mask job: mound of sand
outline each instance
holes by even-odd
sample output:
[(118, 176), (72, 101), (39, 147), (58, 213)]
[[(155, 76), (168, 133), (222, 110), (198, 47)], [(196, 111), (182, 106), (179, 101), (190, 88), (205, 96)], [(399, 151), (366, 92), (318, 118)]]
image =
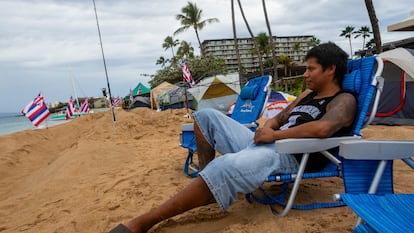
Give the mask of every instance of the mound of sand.
[[(184, 117), (185, 110), (177, 110), (158, 112), (147, 109), (137, 109), (130, 111), (116, 110), (116, 125), (112, 121), (110, 112), (93, 114), (75, 119), (71, 122), (46, 129), (25, 131), (0, 137), (0, 233), (31, 232), (106, 232), (114, 226), (155, 207), (190, 183), (191, 179), (185, 176), (182, 170), (187, 151), (179, 145), (180, 125), (193, 121)], [(248, 204), (241, 195), (240, 200), (233, 205), (227, 213), (222, 213), (215, 204), (198, 208), (163, 222), (155, 227), (151, 232), (198, 232), (340, 232), (351, 231), (357, 218), (347, 207), (306, 211), (292, 210), (287, 217), (279, 218), (272, 215), (268, 207), (256, 203)], [(343, 192), (340, 180), (333, 178), (315, 181), (306, 181), (299, 191), (297, 202), (332, 200), (332, 194)], [(405, 127), (370, 126), (364, 132), (364, 138), (389, 139), (414, 139), (414, 127)], [(397, 162), (395, 174), (396, 192), (413, 192), (413, 173), (402, 163)]]

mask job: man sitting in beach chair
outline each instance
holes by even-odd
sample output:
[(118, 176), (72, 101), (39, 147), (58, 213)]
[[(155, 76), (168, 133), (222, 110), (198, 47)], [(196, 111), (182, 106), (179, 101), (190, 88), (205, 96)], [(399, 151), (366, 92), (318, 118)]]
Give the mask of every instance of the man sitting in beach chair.
[[(353, 95), (341, 90), (342, 80), (347, 70), (347, 61), (348, 55), (334, 43), (325, 43), (311, 49), (305, 57), (307, 65), (304, 75), (308, 89), (303, 93), (291, 104), (279, 114), (265, 123), (262, 127), (253, 132), (225, 115), (214, 110), (208, 109), (201, 110), (194, 113), (195, 122), (194, 127), (198, 153), (204, 160), (211, 161), (201, 171), (191, 184), (160, 206), (144, 214), (133, 219), (124, 225), (120, 224), (109, 232), (111, 233), (128, 232), (145, 232), (159, 222), (194, 208), (216, 202), (224, 212), (236, 199), (238, 193), (249, 193), (257, 189), (270, 174), (279, 173), (292, 173), (298, 170), (298, 162), (294, 155), (276, 153), (274, 142), (279, 139), (294, 138), (323, 138), (348, 135), (353, 123), (357, 101)], [(315, 168), (322, 168), (327, 162), (316, 156), (316, 161), (309, 160), (309, 164)], [(223, 155), (215, 158), (215, 151)]]

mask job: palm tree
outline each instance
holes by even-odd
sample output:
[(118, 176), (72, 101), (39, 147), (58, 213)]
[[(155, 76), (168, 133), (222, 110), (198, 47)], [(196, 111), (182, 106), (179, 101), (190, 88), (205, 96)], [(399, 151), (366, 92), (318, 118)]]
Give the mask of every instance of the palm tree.
[[(237, 35), (236, 30), (235, 18), (234, 5), (234, 0), (231, 0), (231, 6), (232, 22), (233, 36), (235, 47), (236, 55), (238, 66), (239, 76), (239, 80), (241, 77), (242, 69), (240, 57), (240, 53), (239, 51)], [(240, 80), (240, 83), (242, 83), (242, 80)]]
[(178, 45), (179, 44), (179, 40), (178, 39), (174, 40), (173, 37), (169, 36), (167, 36), (164, 40), (163, 45), (162, 43), (162, 47), (166, 50), (171, 48), (172, 52), (172, 57), (176, 56), (175, 55), (174, 51), (174, 47)]
[(300, 52), (301, 50), (301, 46), (300, 42), (295, 42), (292, 47), (292, 50), (295, 52)]
[(367, 42), (365, 45), (365, 48), (370, 49), (374, 48), (375, 46), (375, 40), (376, 39), (372, 38), (368, 41)]
[(179, 56), (181, 58), (186, 57), (190, 58), (194, 58), (194, 49), (191, 45), (191, 44), (184, 40), (182, 40), (180, 46), (177, 51), (177, 56)]
[(354, 29), (356, 29), (352, 26), (346, 26), (346, 27), (339, 36), (343, 37), (348, 38), (350, 47), (350, 56), (352, 57), (353, 52), (352, 50), (351, 37), (354, 32)]
[(156, 65), (161, 65), (161, 67), (164, 67), (169, 61), (169, 59), (166, 59), (162, 56), (161, 55), (157, 61), (156, 60)]
[(318, 37), (312, 36), (312, 38), (308, 41), (308, 45), (312, 47), (318, 46), (321, 42), (320, 39), (316, 38)]
[(269, 38), (266, 34), (267, 33), (261, 32), (256, 36), (256, 40), (258, 45), (259, 50), (261, 55), (266, 55), (267, 57), (270, 51)]
[(255, 36), (254, 36), (246, 18), (240, 0), (237, 0), (240, 10), (241, 13), (245, 23), (250, 35), (252, 40), (254, 44), (254, 46), (256, 50), (256, 54), (258, 55), (260, 71), (261, 75), (264, 75), (263, 65), (262, 60), (262, 56), (260, 54), (259, 48), (256, 41)]
[(363, 38), (362, 49), (363, 51), (365, 47), (365, 40), (368, 36), (369, 38), (371, 33), (372, 35), (372, 32), (371, 32), (369, 27), (367, 26), (362, 26), (359, 30), (354, 33), (355, 35), (356, 36), (353, 38), (357, 38), (361, 36)]
[(373, 31), (374, 38), (376, 47), (376, 52), (377, 54), (382, 53), (383, 49), (382, 50), (382, 45), (379, 27), (378, 22), (378, 20), (376, 16), (375, 9), (373, 5), (372, 0), (365, 0), (365, 4), (368, 12), (371, 24)]
[(277, 59), (278, 63), (282, 64), (284, 66), (284, 70), (285, 78), (288, 74), (288, 69), (291, 67), (292, 63), (292, 59), (288, 56), (284, 54), (281, 54)]
[(216, 18), (211, 18), (203, 20), (202, 19), (202, 10), (197, 7), (195, 3), (188, 2), (186, 6), (181, 9), (182, 14), (178, 14), (176, 15), (176, 19), (180, 21), (182, 26), (182, 27), (178, 28), (174, 33), (174, 35), (176, 35), (185, 31), (191, 27), (193, 27), (194, 30), (198, 41), (202, 57), (204, 55), (203, 50), (199, 36), (199, 30), (202, 30), (207, 24), (208, 23), (218, 22), (220, 21)]
[(273, 36), (271, 30), (270, 24), (268, 18), (267, 10), (266, 7), (265, 0), (262, 0), (262, 4), (265, 17), (266, 24), (269, 36), (270, 44), (271, 49), (272, 53), (273, 68), (274, 70), (273, 72), (274, 80), (278, 80), (277, 64), (275, 46), (273, 40)]

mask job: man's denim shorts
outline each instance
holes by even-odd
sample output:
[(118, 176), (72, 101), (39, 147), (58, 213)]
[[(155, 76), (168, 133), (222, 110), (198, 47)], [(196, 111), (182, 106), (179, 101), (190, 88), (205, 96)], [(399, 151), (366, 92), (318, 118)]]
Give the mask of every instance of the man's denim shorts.
[(204, 136), (210, 145), (222, 155), (213, 160), (199, 173), (208, 186), (220, 208), (224, 211), (237, 199), (237, 193), (248, 193), (253, 191), (260, 187), (267, 177), (272, 174), (297, 172), (298, 167), (298, 163), (292, 155), (275, 153), (275, 143), (256, 145), (253, 142), (254, 132), (229, 117), (214, 109), (204, 109), (198, 111), (193, 114), (195, 120)]

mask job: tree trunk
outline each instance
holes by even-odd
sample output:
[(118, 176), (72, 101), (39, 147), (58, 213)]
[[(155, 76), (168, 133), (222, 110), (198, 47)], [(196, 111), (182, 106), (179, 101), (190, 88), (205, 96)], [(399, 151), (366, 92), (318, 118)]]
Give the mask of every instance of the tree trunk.
[(381, 38), (379, 27), (378, 20), (376, 16), (374, 5), (373, 6), (372, 0), (365, 0), (365, 4), (368, 12), (371, 24), (373, 31), (374, 40), (376, 45), (376, 54), (379, 54), (383, 52)]
[(349, 41), (350, 49), (350, 54), (351, 52), (350, 56), (352, 59), (353, 53), (353, 52), (351, 40), (351, 34), (349, 38), (348, 37)]
[(241, 4), (240, 0), (237, 0), (238, 2), (241, 13), (247, 28), (252, 39), (256, 50), (257, 55), (258, 55), (260, 71), (261, 75), (264, 75), (264, 73), (262, 61), (262, 57), (254, 35), (253, 34), (246, 18)]
[(278, 78), (277, 66), (276, 53), (273, 38), (269, 21), (266, 7), (265, 0), (262, 0), (262, 4), (264, 12), (266, 24), (268, 30), (272, 52), (273, 68), (273, 75), (274, 83)]
[(239, 75), (240, 85), (242, 82), (242, 80), (240, 80), (242, 71), (242, 68), (240, 58), (240, 54), (238, 46), (238, 40), (236, 30), (234, 6), (234, 0), (231, 0), (231, 4), (232, 20), (233, 35), (235, 48), (237, 60), (238, 66)]
[(202, 58), (204, 56), (204, 52), (199, 36), (198, 31), (196, 27), (194, 27), (194, 28), (198, 42), (199, 44), (201, 56)]

